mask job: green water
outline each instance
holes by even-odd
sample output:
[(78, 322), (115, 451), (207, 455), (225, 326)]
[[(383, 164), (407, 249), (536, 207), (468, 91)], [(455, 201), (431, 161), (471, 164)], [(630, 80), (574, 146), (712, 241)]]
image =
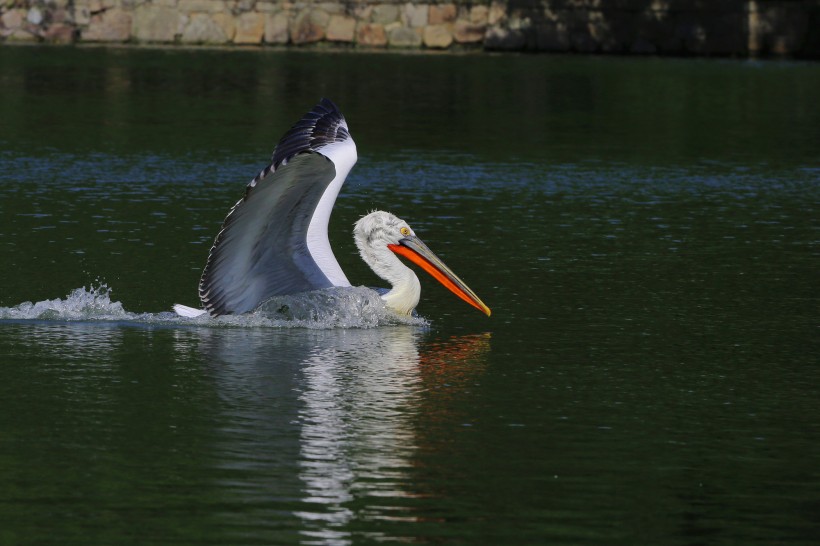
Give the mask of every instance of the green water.
[[(411, 542), (445, 544), (815, 544), (820, 533), (820, 410), (818, 354), (818, 242), (820, 238), (820, 66), (815, 64), (529, 56), (440, 56), (0, 47), (0, 251), (0, 461), (0, 544), (357, 544)], [(340, 104), (361, 156), (338, 200), (330, 235), (339, 261), (354, 284), (382, 284), (359, 260), (350, 235), (354, 220), (380, 207), (401, 216), (494, 310), (489, 320), (423, 276), (420, 310), (430, 326), (316, 329), (258, 326), (191, 325), (162, 315), (175, 302), (195, 305), (198, 276), (224, 215), (266, 160), (279, 136), (323, 95)], [(59, 299), (53, 311), (8, 319), (21, 303)], [(70, 291), (106, 283), (106, 291)]]

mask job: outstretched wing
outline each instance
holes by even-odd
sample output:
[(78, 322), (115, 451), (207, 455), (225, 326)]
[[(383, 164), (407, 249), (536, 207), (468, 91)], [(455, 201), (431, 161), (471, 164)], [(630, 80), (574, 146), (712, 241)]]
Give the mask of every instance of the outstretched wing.
[(342, 271), (330, 247), (327, 231), (331, 211), (344, 180), (357, 159), (356, 148), (341, 112), (331, 101), (324, 99), (284, 135), (274, 150), (272, 163), (250, 182), (243, 197), (229, 213), (211, 249), (199, 288), (201, 302), (212, 316), (250, 312), (272, 296), (290, 294), (333, 286), (350, 286), (349, 282)]

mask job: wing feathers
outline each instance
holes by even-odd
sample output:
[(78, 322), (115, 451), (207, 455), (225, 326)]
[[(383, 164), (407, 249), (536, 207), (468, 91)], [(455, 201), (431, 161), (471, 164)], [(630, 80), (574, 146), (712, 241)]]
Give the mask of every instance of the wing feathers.
[(271, 297), (339, 285), (349, 285), (331, 250), (327, 237), (327, 225), (333, 204), (346, 176), (356, 160), (356, 149), (343, 116), (331, 101), (324, 99), (286, 133), (275, 148), (271, 165), (262, 170), (247, 186), (244, 197), (232, 208), (215, 240), (200, 282), (200, 299), (211, 315), (234, 314), (252, 311), (260, 304)]
[(325, 146), (337, 142), (341, 142), (351, 138), (344, 117), (333, 102), (324, 97), (320, 102), (287, 132), (278, 143), (274, 150), (271, 163), (276, 168), (285, 163), (298, 153), (308, 150), (318, 151)]

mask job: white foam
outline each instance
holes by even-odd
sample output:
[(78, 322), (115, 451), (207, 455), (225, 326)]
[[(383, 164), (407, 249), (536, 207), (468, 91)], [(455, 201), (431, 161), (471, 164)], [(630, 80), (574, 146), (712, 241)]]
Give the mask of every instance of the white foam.
[(401, 324), (425, 327), (428, 323), (424, 319), (416, 317), (401, 317), (386, 309), (378, 293), (365, 287), (336, 287), (288, 296), (276, 297), (264, 303), (255, 311), (249, 314), (224, 316), (215, 318), (205, 315), (194, 317), (183, 317), (171, 312), (147, 313), (134, 313), (125, 310), (121, 302), (111, 300), (111, 289), (104, 284), (97, 287), (73, 289), (66, 297), (32, 303), (27, 301), (12, 307), (0, 307), (0, 320), (93, 321), (133, 322), (190, 325), (198, 325), (210, 327), (254, 327), (323, 329), (344, 328), (370, 328)]
[(97, 287), (88, 288), (84, 287), (72, 290), (64, 299), (45, 300), (34, 303), (27, 301), (10, 308), (0, 308), (0, 319), (39, 320), (121, 320), (130, 318), (135, 314), (126, 312), (120, 302), (112, 302), (110, 298), (110, 289), (104, 284)]

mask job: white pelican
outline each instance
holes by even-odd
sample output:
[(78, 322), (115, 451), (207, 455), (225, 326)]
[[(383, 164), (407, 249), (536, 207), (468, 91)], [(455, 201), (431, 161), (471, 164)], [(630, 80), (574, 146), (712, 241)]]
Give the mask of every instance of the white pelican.
[[(173, 309), (182, 316), (241, 314), (252, 311), (271, 297), (292, 294), (336, 286), (351, 286), (333, 254), (328, 238), (328, 225), (331, 211), (344, 180), (357, 160), (356, 148), (343, 115), (330, 100), (323, 99), (285, 134), (274, 149), (271, 163), (248, 184), (244, 196), (232, 208), (213, 244), (199, 286), (199, 295), (205, 311), (177, 304)], [(452, 272), (416, 235), (406, 222), (387, 212), (375, 211), (357, 221), (353, 233), (360, 255), (375, 273), (391, 285), (381, 296), (387, 308), (399, 314), (411, 314), (420, 300), (420, 284), (416, 275), (398, 259), (397, 254), (417, 264), (459, 297), (489, 316), (490, 310), (471, 289)]]

